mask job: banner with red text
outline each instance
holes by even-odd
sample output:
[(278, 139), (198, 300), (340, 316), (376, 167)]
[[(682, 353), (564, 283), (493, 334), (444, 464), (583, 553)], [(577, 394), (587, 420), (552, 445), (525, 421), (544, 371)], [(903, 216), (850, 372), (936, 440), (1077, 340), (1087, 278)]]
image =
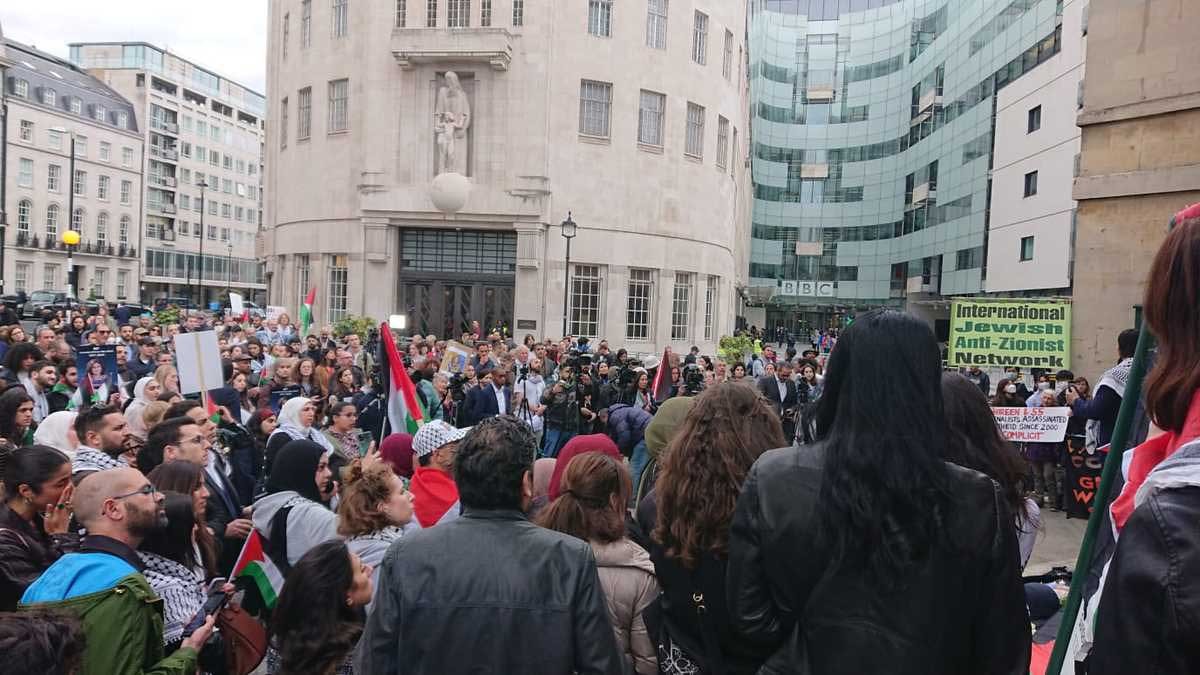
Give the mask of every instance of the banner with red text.
[(1020, 407), (993, 407), (992, 411), (1005, 438), (1013, 442), (1055, 443), (1064, 441), (1070, 408), (1064, 407), (1034, 408)]

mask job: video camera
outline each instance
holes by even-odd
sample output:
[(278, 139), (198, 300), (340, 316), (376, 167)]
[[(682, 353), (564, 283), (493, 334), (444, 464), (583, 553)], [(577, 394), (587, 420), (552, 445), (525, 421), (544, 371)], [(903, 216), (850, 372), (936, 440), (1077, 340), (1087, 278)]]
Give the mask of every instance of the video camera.
[(699, 394), (705, 388), (705, 379), (704, 372), (697, 363), (689, 363), (683, 367), (681, 375), (683, 390), (683, 394), (687, 396), (693, 396)]

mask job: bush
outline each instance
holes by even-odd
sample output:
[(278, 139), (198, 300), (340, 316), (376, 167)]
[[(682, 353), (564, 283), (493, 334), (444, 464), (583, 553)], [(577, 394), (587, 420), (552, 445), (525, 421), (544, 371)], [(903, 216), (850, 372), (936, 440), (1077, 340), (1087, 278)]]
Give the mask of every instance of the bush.
[(745, 363), (747, 359), (754, 349), (754, 340), (747, 335), (731, 336), (726, 335), (719, 339), (718, 356), (728, 367), (738, 363)]
[(176, 305), (169, 305), (168, 306), (154, 313), (154, 317), (155, 323), (161, 326), (180, 323), (181, 319), (181, 311)]
[(334, 324), (334, 330), (335, 334), (339, 339), (351, 334), (357, 334), (365, 341), (370, 329), (376, 327), (377, 323), (372, 317), (360, 317), (349, 315)]

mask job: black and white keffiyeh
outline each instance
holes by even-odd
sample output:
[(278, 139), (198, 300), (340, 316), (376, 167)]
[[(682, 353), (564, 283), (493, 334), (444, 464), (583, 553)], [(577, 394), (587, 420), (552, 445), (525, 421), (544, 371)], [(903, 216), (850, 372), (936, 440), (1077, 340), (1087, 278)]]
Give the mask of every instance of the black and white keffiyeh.
[(205, 598), (202, 580), (196, 573), (182, 564), (159, 555), (139, 550), (138, 555), (145, 566), (143, 574), (154, 591), (164, 602), (164, 645), (169, 645), (182, 640), (184, 627), (203, 609)]
[(73, 472), (92, 471), (101, 471), (110, 469), (127, 467), (129, 463), (122, 457), (115, 458), (101, 451), (80, 446), (72, 465)]

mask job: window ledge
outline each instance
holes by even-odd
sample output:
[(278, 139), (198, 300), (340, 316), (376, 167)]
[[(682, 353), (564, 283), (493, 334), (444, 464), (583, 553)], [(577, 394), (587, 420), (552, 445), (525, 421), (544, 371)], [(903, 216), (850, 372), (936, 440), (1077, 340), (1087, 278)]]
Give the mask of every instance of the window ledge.
[(578, 137), (580, 141), (592, 144), (601, 145), (611, 145), (611, 137), (607, 136), (598, 136), (579, 132)]
[(638, 149), (653, 154), (665, 154), (664, 146), (660, 145), (654, 145), (641, 142), (638, 142)]
[(332, 136), (345, 135), (349, 133), (349, 129), (342, 129), (344, 130), (328, 131), (326, 136)]
[(703, 163), (703, 155), (697, 155), (691, 154), (684, 152), (684, 159), (690, 161), (694, 163), (701, 164)]

